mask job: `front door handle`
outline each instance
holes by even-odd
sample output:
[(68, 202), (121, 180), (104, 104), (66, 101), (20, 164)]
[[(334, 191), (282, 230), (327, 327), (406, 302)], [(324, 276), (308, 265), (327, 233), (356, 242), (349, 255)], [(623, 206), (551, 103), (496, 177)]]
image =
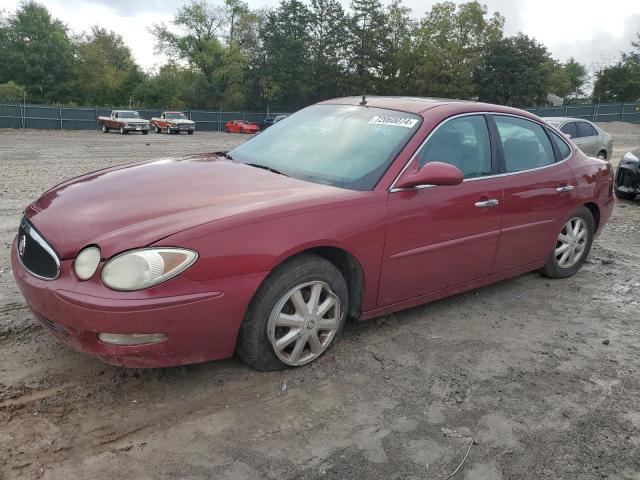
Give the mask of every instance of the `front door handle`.
[(556, 188), (556, 191), (559, 193), (563, 193), (572, 191), (574, 188), (574, 186), (568, 185), (564, 186), (563, 186)]
[(490, 200), (480, 201), (475, 203), (475, 207), (480, 208), (493, 207), (498, 205), (500, 200), (496, 199), (488, 199)]

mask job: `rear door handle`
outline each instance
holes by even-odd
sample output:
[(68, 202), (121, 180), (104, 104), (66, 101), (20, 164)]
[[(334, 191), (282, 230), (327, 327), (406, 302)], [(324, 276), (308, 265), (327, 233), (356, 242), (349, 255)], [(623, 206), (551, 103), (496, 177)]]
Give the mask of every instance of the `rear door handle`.
[(568, 185), (564, 186), (563, 186), (556, 188), (556, 191), (560, 193), (563, 193), (572, 191), (574, 188), (574, 186)]
[(493, 207), (498, 205), (500, 200), (496, 199), (488, 199), (490, 200), (480, 201), (475, 203), (475, 207), (480, 208)]

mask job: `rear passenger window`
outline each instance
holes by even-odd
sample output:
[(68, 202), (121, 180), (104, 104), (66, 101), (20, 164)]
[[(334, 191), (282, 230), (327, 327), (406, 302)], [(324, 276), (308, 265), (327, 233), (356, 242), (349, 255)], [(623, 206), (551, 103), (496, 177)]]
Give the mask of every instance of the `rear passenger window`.
[(553, 131), (549, 130), (548, 132), (551, 137), (556, 145), (558, 150), (560, 154), (560, 159), (565, 159), (571, 154), (571, 150), (567, 143), (561, 139), (559, 135)]
[(595, 136), (598, 134), (597, 133), (592, 125), (588, 123), (584, 122), (577, 122), (578, 137), (588, 137)]
[(571, 138), (576, 138), (578, 137), (578, 133), (576, 125), (574, 122), (573, 122), (565, 124), (560, 128), (561, 132), (570, 135)]
[(478, 115), (471, 115), (458, 118), (447, 122), (440, 127), (418, 153), (420, 168), (427, 162), (437, 161), (451, 164), (457, 167), (462, 171), (465, 178), (481, 177), (491, 174), (491, 150), (488, 129), (484, 116)]
[(551, 143), (542, 126), (534, 122), (517, 117), (495, 116), (496, 125), (501, 139), (504, 155), (506, 172), (516, 172), (541, 167), (555, 163), (555, 157)]

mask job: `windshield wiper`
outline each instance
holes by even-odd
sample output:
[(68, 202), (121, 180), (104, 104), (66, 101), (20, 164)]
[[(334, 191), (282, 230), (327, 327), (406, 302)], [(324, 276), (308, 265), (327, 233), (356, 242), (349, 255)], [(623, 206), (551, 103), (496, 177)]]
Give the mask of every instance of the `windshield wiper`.
[(214, 152), (214, 156), (215, 155), (221, 156), (230, 160), (234, 160), (233, 158), (228, 152), (224, 151), (219, 151), (221, 152)]
[(288, 177), (288, 175), (278, 170), (268, 166), (260, 164), (252, 163), (247, 163), (245, 164), (254, 167), (263, 169), (271, 172), (277, 174), (282, 175)]

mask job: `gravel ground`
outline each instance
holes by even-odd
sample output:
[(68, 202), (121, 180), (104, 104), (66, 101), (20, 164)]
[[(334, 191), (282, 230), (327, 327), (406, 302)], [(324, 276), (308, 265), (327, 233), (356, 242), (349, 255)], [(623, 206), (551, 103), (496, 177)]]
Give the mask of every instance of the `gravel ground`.
[[(44, 190), (69, 177), (100, 168), (142, 159), (228, 149), (246, 136), (199, 132), (194, 136), (122, 136), (86, 132), (0, 131), (0, 418), (0, 478), (299, 479), (331, 478), (384, 479), (448, 479), (462, 463), (454, 479), (640, 479), (640, 296), (640, 202), (618, 202), (612, 219), (595, 243), (589, 261), (573, 279), (554, 282), (533, 273), (427, 305), (366, 322), (349, 324), (338, 344), (316, 364), (299, 369), (266, 374), (252, 371), (235, 359), (192, 366), (154, 370), (135, 370), (112, 367), (63, 347), (34, 324), (13, 281), (8, 251), (24, 206)], [(640, 126), (614, 123), (601, 125), (615, 136), (614, 164), (624, 152), (640, 144)]]

